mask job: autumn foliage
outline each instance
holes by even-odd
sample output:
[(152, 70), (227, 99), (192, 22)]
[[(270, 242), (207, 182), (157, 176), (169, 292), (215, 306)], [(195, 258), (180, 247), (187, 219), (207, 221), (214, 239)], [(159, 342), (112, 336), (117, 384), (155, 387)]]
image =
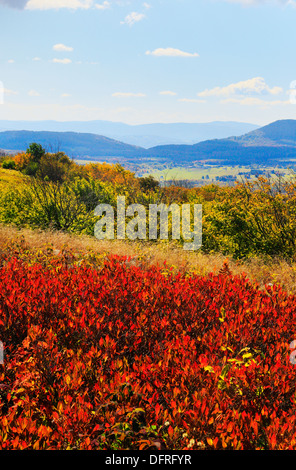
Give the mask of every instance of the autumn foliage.
[(242, 276), (234, 277), (226, 264), (219, 274), (204, 276), (174, 274), (164, 267), (141, 268), (127, 258), (113, 257), (105, 260), (100, 268), (81, 263), (78, 267), (69, 257), (62, 256), (47, 263), (30, 263), (17, 258), (2, 259), (0, 271), (0, 336), (5, 348), (4, 365), (0, 367), (0, 449), (178, 449), (296, 449), (295, 365), (291, 362), (289, 345), (296, 336), (296, 297), (287, 295), (280, 287), (267, 286), (263, 290)]
[[(296, 182), (296, 178), (271, 180), (264, 178), (224, 188), (212, 185), (202, 188), (162, 187), (152, 178), (139, 178), (119, 165), (95, 164), (79, 166), (61, 152), (51, 155), (34, 143), (28, 152), (16, 155), (13, 161), (16, 172), (9, 163), (0, 173), (0, 222), (8, 226), (49, 229), (81, 234), (93, 235), (95, 206), (100, 203), (115, 205), (117, 195), (125, 195), (128, 203), (136, 202), (148, 207), (150, 203), (190, 203), (203, 205), (203, 256), (208, 253), (207, 269), (199, 272), (192, 256), (190, 267), (169, 267), (172, 242), (166, 244), (167, 265), (136, 257), (112, 256), (98, 251), (53, 249), (53, 243), (44, 251), (27, 247), (24, 239), (15, 245), (0, 243), (0, 347), (4, 346), (4, 360), (0, 367), (0, 450), (67, 450), (152, 450), (296, 450), (296, 370), (295, 351), (290, 347), (296, 338), (296, 297), (274, 283), (274, 265), (269, 265), (268, 285), (258, 284), (243, 275), (234, 275), (226, 261), (220, 271), (211, 262), (211, 254), (218, 253), (238, 259), (262, 256), (282, 256), (289, 265), (294, 292)], [(125, 243), (129, 250), (135, 245)], [(131, 252), (123, 248), (120, 254)]]

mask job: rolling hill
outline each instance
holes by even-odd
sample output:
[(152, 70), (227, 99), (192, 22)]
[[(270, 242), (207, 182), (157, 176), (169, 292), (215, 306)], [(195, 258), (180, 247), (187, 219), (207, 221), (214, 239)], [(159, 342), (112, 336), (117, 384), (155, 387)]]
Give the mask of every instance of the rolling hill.
[(234, 137), (232, 140), (240, 143), (245, 146), (271, 146), (275, 147), (282, 146), (289, 146), (293, 147), (296, 146), (296, 120), (279, 120), (281, 121), (276, 121), (270, 124), (248, 133), (239, 137)]
[(90, 157), (94, 158), (107, 157), (114, 157), (118, 158), (127, 157), (131, 158), (136, 157), (144, 150), (142, 148), (123, 143), (103, 136), (89, 133), (63, 132), (33, 131), (4, 131), (0, 133), (0, 148), (9, 151), (25, 151), (31, 143), (35, 142), (39, 143), (49, 152), (64, 151), (69, 157), (78, 158), (85, 158)]
[(224, 139), (219, 139), (209, 140), (192, 145), (177, 145), (159, 146), (148, 150), (149, 158), (166, 158), (175, 163), (181, 164), (185, 162), (199, 161), (213, 164), (218, 163), (222, 165), (244, 164), (275, 164), (286, 163), (296, 159), (296, 120), (280, 120), (238, 137), (232, 137)]

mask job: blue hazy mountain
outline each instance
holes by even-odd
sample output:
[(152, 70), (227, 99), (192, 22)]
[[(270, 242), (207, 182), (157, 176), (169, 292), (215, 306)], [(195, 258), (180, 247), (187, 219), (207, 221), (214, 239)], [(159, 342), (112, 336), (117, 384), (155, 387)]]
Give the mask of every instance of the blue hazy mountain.
[(192, 145), (177, 145), (159, 146), (152, 148), (147, 151), (150, 158), (167, 159), (175, 163), (179, 163), (196, 161), (212, 163), (218, 163), (223, 165), (244, 164), (277, 164), (286, 163), (296, 159), (296, 120), (279, 120), (255, 130), (239, 136), (235, 136), (224, 139), (218, 139), (208, 140)]
[(225, 138), (231, 136), (239, 136), (250, 131), (257, 129), (259, 126), (253, 124), (237, 122), (186, 123), (158, 124), (130, 125), (118, 122), (104, 121), (95, 120), (97, 121), (75, 121), (71, 122), (49, 121), (0, 121), (0, 131), (13, 130), (43, 131), (60, 132), (69, 132), (90, 133), (100, 135), (132, 145), (148, 148), (159, 145), (170, 144), (194, 144), (206, 140), (218, 138)]
[(72, 158), (86, 158), (115, 157), (119, 159), (123, 157), (134, 158), (143, 153), (145, 149), (127, 144), (99, 135), (88, 133), (64, 132), (34, 131), (21, 130), (23, 131), (4, 131), (0, 132), (0, 148), (7, 152), (24, 151), (28, 148), (31, 143), (35, 142), (41, 144), (47, 152), (53, 153), (58, 151), (62, 151)]
[(296, 160), (296, 120), (280, 120), (239, 136), (232, 136), (227, 138), (207, 140), (190, 145), (167, 145), (155, 146), (148, 149), (138, 146), (128, 144), (104, 136), (91, 133), (35, 131), (6, 131), (0, 132), (0, 149), (13, 151), (26, 150), (32, 141), (39, 143), (49, 152), (63, 151), (71, 157), (76, 158), (112, 161), (129, 161), (135, 164), (147, 162), (169, 162), (173, 165), (185, 165), (196, 161), (201, 164), (234, 165), (267, 164), (271, 165), (288, 164)]

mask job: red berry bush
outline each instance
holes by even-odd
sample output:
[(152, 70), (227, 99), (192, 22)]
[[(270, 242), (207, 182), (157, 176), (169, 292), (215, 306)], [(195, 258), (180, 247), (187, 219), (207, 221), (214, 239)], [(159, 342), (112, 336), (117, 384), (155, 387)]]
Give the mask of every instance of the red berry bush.
[(13, 259), (3, 264), (0, 270), (0, 338), (4, 346), (4, 365), (0, 365), (0, 449), (159, 449), (179, 450), (192, 449), (296, 449), (295, 418), (296, 414), (295, 391), (296, 366), (292, 364), (290, 344), (296, 336), (296, 298), (285, 293), (280, 287), (268, 286), (263, 290), (243, 277), (235, 277), (226, 272), (205, 277), (176, 274), (158, 267), (144, 269), (132, 264), (128, 259), (115, 257), (107, 260), (101, 268), (67, 265), (55, 260), (50, 266)]

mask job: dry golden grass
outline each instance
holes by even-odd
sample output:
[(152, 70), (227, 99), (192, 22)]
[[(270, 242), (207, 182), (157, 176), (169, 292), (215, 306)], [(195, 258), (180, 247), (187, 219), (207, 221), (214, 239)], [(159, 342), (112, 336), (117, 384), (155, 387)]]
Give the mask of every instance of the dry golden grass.
[(64, 252), (72, 253), (78, 259), (82, 259), (91, 253), (104, 257), (110, 255), (124, 256), (133, 258), (134, 262), (144, 267), (156, 264), (162, 266), (166, 265), (184, 273), (190, 273), (194, 272), (200, 275), (206, 275), (210, 273), (218, 273), (226, 262), (234, 275), (244, 273), (249, 279), (256, 282), (263, 288), (265, 284), (280, 284), (290, 293), (296, 293), (296, 263), (292, 263), (279, 259), (274, 259), (269, 262), (253, 258), (244, 262), (237, 261), (220, 254), (204, 254), (200, 252), (187, 252), (179, 246), (172, 243), (144, 243), (115, 240), (111, 241), (99, 241), (93, 237), (82, 235), (72, 235), (67, 233), (25, 229), (20, 229), (10, 226), (0, 225), (0, 249), (5, 251), (5, 247), (21, 247), (29, 252), (48, 251), (57, 256)]

